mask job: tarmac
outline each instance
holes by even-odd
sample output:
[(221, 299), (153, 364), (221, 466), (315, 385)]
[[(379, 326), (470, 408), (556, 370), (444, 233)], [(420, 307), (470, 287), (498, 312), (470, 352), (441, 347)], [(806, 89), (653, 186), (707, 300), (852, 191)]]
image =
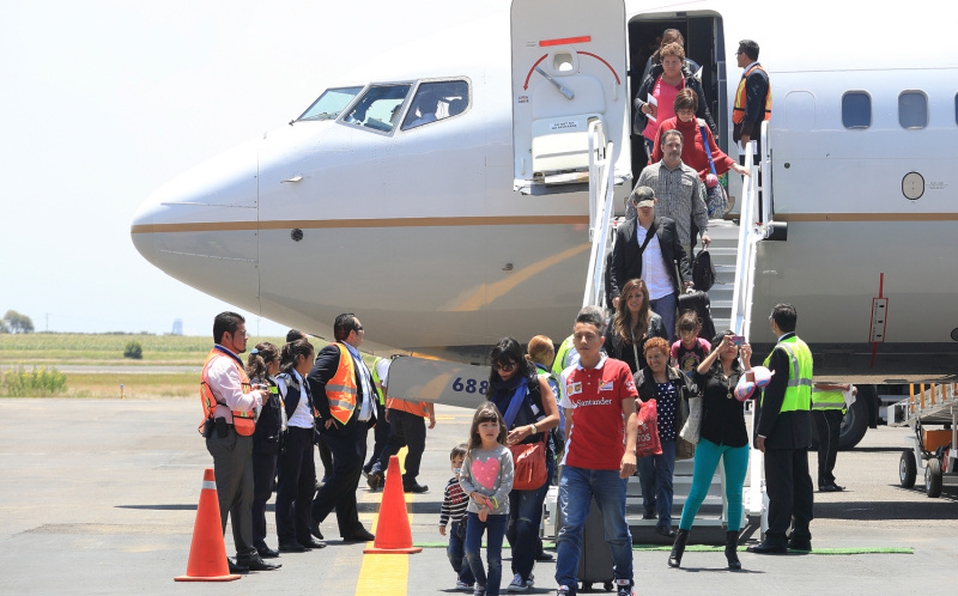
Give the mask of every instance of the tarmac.
[[(340, 543), (333, 515), (321, 526), (330, 544), (323, 550), (281, 556), (282, 570), (250, 574), (232, 583), (175, 584), (172, 578), (185, 573), (204, 469), (213, 464), (196, 429), (202, 414), (197, 400), (0, 399), (0, 594), (258, 594), (379, 594), (388, 596), (452, 594), (455, 580), (437, 529), (443, 487), (450, 476), (448, 451), (466, 436), (472, 411), (438, 405), (438, 425), (429, 432), (420, 483), (430, 485), (429, 493), (406, 496), (414, 543), (426, 547), (415, 555), (363, 555), (364, 544)], [(667, 567), (668, 547), (634, 545), (636, 594), (839, 594), (953, 594), (958, 583), (958, 490), (947, 485), (942, 498), (929, 499), (919, 486), (909, 491), (898, 486), (898, 461), (909, 431), (901, 428), (870, 429), (857, 449), (839, 454), (836, 475), (845, 493), (816, 493), (813, 553), (765, 557), (741, 551), (742, 572), (728, 572), (721, 549), (689, 547), (680, 570)], [(367, 527), (373, 530), (381, 494), (359, 487), (360, 515)], [(539, 562), (532, 594), (554, 594), (554, 562)], [(504, 548), (503, 589), (511, 578), (508, 548)], [(268, 510), (269, 542), (276, 546), (271, 503)], [(755, 520), (747, 537), (758, 540)], [(233, 554), (231, 534), (227, 531), (227, 553)], [(810, 454), (810, 466), (814, 471), (815, 453)]]

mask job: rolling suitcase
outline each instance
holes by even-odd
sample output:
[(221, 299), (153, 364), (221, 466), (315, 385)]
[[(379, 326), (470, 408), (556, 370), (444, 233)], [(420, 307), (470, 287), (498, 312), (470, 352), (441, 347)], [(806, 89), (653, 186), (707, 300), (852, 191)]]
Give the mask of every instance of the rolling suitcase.
[(602, 584), (606, 591), (612, 591), (614, 584), (613, 561), (610, 547), (605, 539), (603, 519), (594, 499), (592, 499), (589, 512), (584, 526), (582, 542), (582, 551), (579, 565), (578, 578), (581, 584), (581, 592), (591, 592), (593, 584)]

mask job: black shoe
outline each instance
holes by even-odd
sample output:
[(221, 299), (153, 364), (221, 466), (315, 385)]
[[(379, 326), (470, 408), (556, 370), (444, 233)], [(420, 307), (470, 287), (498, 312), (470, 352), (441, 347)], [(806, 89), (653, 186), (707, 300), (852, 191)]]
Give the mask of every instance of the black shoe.
[(374, 540), (375, 536), (371, 533), (365, 529), (361, 529), (354, 533), (347, 536), (342, 537), (343, 542), (366, 542)]
[(728, 531), (727, 534), (725, 550), (725, 555), (727, 559), (729, 570), (740, 570), (742, 566), (737, 554), (739, 531)]
[(833, 483), (826, 485), (819, 485), (819, 492), (839, 492), (844, 491), (844, 487), (838, 485)]
[(642, 518), (643, 520), (656, 519), (657, 517), (657, 513), (653, 512), (644, 512)]
[(802, 551), (807, 552), (811, 552), (812, 548), (810, 539), (790, 539), (787, 546), (789, 550)]
[(320, 540), (324, 540), (324, 537), (320, 530), (319, 523), (312, 523), (310, 526), (310, 533), (316, 538)]
[(428, 486), (417, 484), (419, 483), (413, 483), (408, 485), (404, 485), (404, 492), (409, 493), (421, 494), (428, 492)]
[(302, 540), (298, 541), (301, 546), (308, 550), (325, 548), (328, 544), (324, 541), (315, 539), (310, 536), (307, 540)]
[(782, 554), (787, 553), (788, 548), (784, 545), (772, 543), (766, 540), (759, 544), (747, 547), (747, 552), (758, 554)]
[(294, 542), (283, 542), (279, 544), (279, 552), (295, 553), (299, 553), (306, 552), (308, 549), (304, 546), (298, 542), (292, 541)]
[(231, 559), (227, 558), (228, 566), (230, 574), (248, 574), (250, 570), (249, 567), (235, 563)]
[(668, 560), (668, 565), (671, 567), (680, 567), (681, 561), (686, 547), (690, 532), (689, 530), (685, 530), (679, 529)]
[(655, 532), (663, 537), (672, 538), (676, 537), (676, 533), (669, 527), (665, 526), (656, 526)]
[(237, 564), (248, 567), (252, 571), (269, 571), (277, 569), (281, 567), (281, 564), (273, 564), (265, 562), (258, 554), (243, 558), (237, 558)]
[(261, 558), (265, 559), (270, 558), (275, 558), (279, 557), (279, 550), (271, 549), (267, 547), (259, 548), (258, 547), (257, 551)]
[(545, 552), (540, 552), (534, 559), (539, 562), (544, 562), (553, 561), (554, 557), (551, 553)]

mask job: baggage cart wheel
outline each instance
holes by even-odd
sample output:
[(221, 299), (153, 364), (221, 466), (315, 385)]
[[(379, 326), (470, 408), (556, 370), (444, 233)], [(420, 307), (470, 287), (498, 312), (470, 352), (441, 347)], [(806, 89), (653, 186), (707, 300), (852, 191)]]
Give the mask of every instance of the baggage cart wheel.
[(930, 498), (936, 498), (940, 496), (942, 491), (942, 473), (941, 460), (936, 457), (928, 459), (925, 471), (925, 483), (927, 496)]
[(907, 489), (913, 488), (915, 484), (917, 472), (914, 450), (910, 448), (903, 450), (900, 461), (899, 470), (899, 474), (900, 486)]
[(610, 592), (612, 591), (614, 587), (612, 582), (605, 582), (604, 584), (604, 588), (606, 592)]

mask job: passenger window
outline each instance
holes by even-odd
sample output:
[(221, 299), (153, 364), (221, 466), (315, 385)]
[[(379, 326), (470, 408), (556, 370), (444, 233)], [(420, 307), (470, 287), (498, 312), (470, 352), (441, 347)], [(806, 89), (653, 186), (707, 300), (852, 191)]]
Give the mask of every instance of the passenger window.
[(343, 122), (383, 132), (389, 132), (394, 128), (403, 103), (411, 87), (410, 83), (397, 85), (383, 85), (371, 86), (344, 118)]
[(335, 88), (325, 90), (322, 94), (296, 121), (314, 121), (329, 120), (337, 118), (342, 111), (362, 89), (361, 85), (356, 87)]
[(457, 80), (455, 81), (429, 82), (420, 84), (402, 125), (403, 131), (455, 116), (465, 111), (469, 102), (469, 84), (465, 81)]
[(871, 112), (871, 99), (869, 95), (862, 91), (850, 91), (845, 94), (842, 99), (842, 117), (843, 125), (848, 129), (867, 129), (871, 124), (872, 113)]
[(928, 111), (927, 98), (923, 92), (917, 91), (904, 91), (899, 96), (899, 120), (902, 127), (906, 129), (921, 129), (926, 127), (928, 123)]

